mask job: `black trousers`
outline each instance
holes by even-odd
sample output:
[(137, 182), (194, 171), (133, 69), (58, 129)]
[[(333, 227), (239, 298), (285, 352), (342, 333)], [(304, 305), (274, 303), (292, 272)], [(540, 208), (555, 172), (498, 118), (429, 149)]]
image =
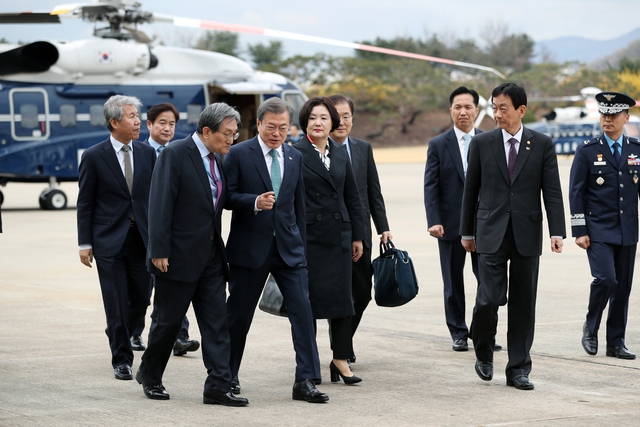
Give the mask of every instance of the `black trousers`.
[(229, 365), (229, 339), (226, 309), (226, 285), (222, 263), (216, 252), (215, 242), (213, 243), (207, 265), (201, 276), (193, 282), (186, 282), (167, 279), (161, 276), (156, 276), (154, 304), (155, 317), (152, 321), (149, 334), (147, 348), (143, 354), (139, 372), (149, 384), (162, 384), (162, 377), (172, 351), (173, 345), (190, 302), (193, 306), (202, 338), (202, 356), (208, 375), (204, 385), (205, 389), (214, 389), (227, 393), (231, 376)]
[[(185, 316), (183, 319), (180, 331), (178, 335), (179, 336), (189, 337), (188, 328), (189, 330), (189, 322), (187, 317)], [(138, 335), (142, 335), (145, 325), (145, 318), (143, 317), (137, 325), (131, 335), (133, 336)], [(151, 275), (151, 286), (154, 287), (155, 280), (155, 276)], [(151, 319), (155, 318), (155, 313), (153, 310), (151, 314)]]
[(587, 253), (591, 270), (591, 274), (594, 278), (591, 284), (587, 317), (587, 323), (592, 333), (597, 334), (606, 305), (609, 304), (609, 308), (606, 329), (607, 347), (624, 346), (629, 298), (632, 284), (636, 251), (636, 245), (622, 246), (592, 241)]
[(506, 378), (514, 378), (521, 375), (528, 375), (531, 370), (530, 350), (533, 343), (539, 262), (539, 256), (525, 257), (518, 254), (510, 221), (498, 252), (491, 254), (478, 254), (478, 258), (480, 279), (473, 316), (472, 338), (477, 359), (484, 362), (493, 362), (493, 355), (499, 307), (508, 303), (508, 321), (507, 342), (509, 359), (506, 369)]
[(116, 256), (110, 257), (95, 256), (106, 317), (107, 326), (106, 330), (112, 355), (112, 366), (114, 367), (124, 364), (132, 365), (133, 361), (133, 354), (129, 339), (130, 333), (144, 316), (149, 303), (151, 290), (150, 281), (150, 275), (145, 266), (146, 248), (138, 229), (134, 224), (130, 229), (120, 251)]
[(372, 298), (371, 296), (372, 290), (372, 282), (373, 270), (371, 261), (372, 251), (371, 247), (364, 245), (363, 254), (359, 260), (352, 265), (352, 292), (354, 303), (355, 314), (351, 318), (351, 322), (352, 336), (354, 336), (362, 318), (364, 312)]
[(320, 365), (314, 329), (313, 317), (309, 300), (308, 275), (306, 266), (300, 267), (290, 267), (281, 259), (274, 237), (272, 241), (270, 251), (265, 262), (260, 268), (253, 269), (230, 265), (229, 297), (227, 301), (228, 321), (231, 345), (230, 356), (230, 366), (233, 377), (238, 374), (246, 344), (246, 340), (254, 315), (257, 306), (269, 273), (273, 275), (283, 296), (287, 308), (288, 318), (291, 325), (292, 340), (296, 354), (296, 380), (321, 378)]
[[(352, 317), (348, 317), (342, 318), (327, 319), (329, 324), (329, 335), (331, 347), (334, 359), (342, 360), (351, 358), (354, 354), (352, 336), (352, 323), (351, 321)], [(317, 332), (317, 325), (314, 321), (314, 327)]]

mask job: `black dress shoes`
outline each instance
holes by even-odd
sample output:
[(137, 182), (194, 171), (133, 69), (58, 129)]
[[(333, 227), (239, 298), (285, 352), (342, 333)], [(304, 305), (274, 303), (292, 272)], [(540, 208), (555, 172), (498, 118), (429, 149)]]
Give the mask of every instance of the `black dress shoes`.
[(184, 336), (178, 336), (174, 344), (173, 348), (173, 352), (174, 356), (180, 356), (184, 355), (188, 352), (192, 352), (198, 350), (200, 346), (199, 341), (195, 340), (189, 340), (189, 338)]
[(221, 391), (210, 389), (204, 389), (203, 396), (203, 404), (218, 404), (226, 406), (240, 407), (248, 405), (249, 403), (248, 399), (236, 397), (231, 391), (225, 393)]
[(596, 355), (598, 348), (598, 339), (596, 335), (591, 333), (586, 320), (583, 326), (583, 330), (582, 345), (586, 353), (590, 355)]
[(502, 344), (501, 346), (498, 342), (494, 342), (494, 351), (501, 351), (503, 349)]
[(300, 382), (296, 381), (293, 387), (292, 396), (293, 400), (302, 400), (306, 401), (310, 403), (323, 403), (328, 401), (329, 399), (328, 395), (319, 391), (316, 387), (313, 380), (309, 379), (306, 379)]
[(511, 379), (507, 378), (506, 383), (507, 386), (512, 386), (519, 390), (530, 390), (534, 389), (534, 386), (527, 376), (522, 375)]
[(170, 396), (162, 384), (150, 384), (144, 379), (139, 370), (136, 375), (136, 381), (143, 386), (143, 391), (146, 396), (151, 399), (156, 400), (169, 400)]
[(622, 359), (626, 359), (631, 360), (636, 358), (636, 355), (628, 350), (625, 346), (618, 346), (614, 347), (606, 347), (606, 356), (619, 358)]
[(464, 351), (468, 351), (468, 344), (467, 340), (461, 339), (459, 339), (454, 341), (452, 347), (453, 351), (457, 351), (460, 352)]
[(236, 395), (241, 393), (241, 388), (239, 382), (239, 380), (237, 376), (236, 376), (234, 377), (233, 377), (230, 383), (230, 391), (234, 394)]
[(139, 335), (135, 335), (130, 337), (130, 341), (132, 350), (135, 351), (144, 351), (146, 348), (143, 341), (141, 336)]
[(126, 364), (122, 364), (114, 368), (115, 379), (122, 380), (131, 380), (133, 379), (132, 375), (132, 371), (130, 365)]
[(493, 366), (492, 362), (483, 362), (477, 359), (475, 366), (475, 370), (477, 374), (482, 380), (487, 381), (492, 380), (493, 374)]

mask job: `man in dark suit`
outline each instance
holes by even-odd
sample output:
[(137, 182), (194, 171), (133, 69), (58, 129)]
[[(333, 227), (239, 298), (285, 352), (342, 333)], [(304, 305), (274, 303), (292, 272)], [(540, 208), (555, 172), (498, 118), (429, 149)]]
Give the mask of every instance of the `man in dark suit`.
[(464, 249), (477, 252), (480, 281), (472, 323), (472, 336), (477, 360), (475, 369), (480, 378), (487, 381), (493, 378), (493, 357), (498, 307), (508, 303), (508, 323), (507, 342), (509, 361), (506, 368), (506, 384), (521, 390), (529, 390), (535, 387), (528, 377), (531, 370), (530, 350), (533, 342), (539, 260), (542, 250), (542, 223), (541, 192), (545, 206), (551, 239), (551, 251), (561, 253), (565, 232), (564, 210), (556, 156), (553, 143), (549, 137), (524, 127), (521, 120), (525, 116), (527, 99), (524, 88), (513, 83), (504, 83), (495, 88), (492, 93), (494, 116), (499, 129), (477, 135), (471, 140), (462, 205), (460, 232)]
[(225, 199), (225, 180), (220, 155), (226, 153), (238, 135), (238, 127), (241, 122), (240, 115), (236, 110), (224, 103), (214, 103), (205, 108), (199, 118), (196, 133), (182, 140), (176, 141), (164, 150), (153, 173), (149, 204), (149, 227), (148, 268), (155, 276), (154, 316), (149, 335), (149, 341), (136, 376), (146, 396), (152, 399), (167, 400), (169, 395), (162, 384), (162, 377), (189, 304), (193, 304), (202, 337), (202, 356), (208, 375), (204, 385), (203, 403), (231, 406), (245, 406), (249, 402), (230, 393), (229, 342), (226, 313), (226, 290), (227, 264), (224, 245), (221, 235), (221, 214)]
[[(340, 117), (340, 126), (330, 134), (332, 139), (347, 150), (355, 176), (364, 213), (365, 237), (363, 241), (363, 253), (359, 260), (352, 265), (352, 289), (355, 314), (351, 317), (352, 331), (352, 336), (354, 336), (362, 318), (363, 314), (371, 299), (373, 267), (371, 262), (372, 252), (372, 234), (371, 219), (372, 217), (377, 231), (380, 237), (381, 242), (386, 243), (392, 236), (388, 222), (378, 174), (373, 155), (373, 150), (369, 142), (349, 136), (353, 125), (354, 105), (352, 101), (342, 95), (334, 95), (330, 97)], [(349, 359), (351, 363), (355, 362), (356, 358), (355, 354)]]
[(136, 141), (140, 131), (140, 122), (137, 109), (142, 105), (136, 97), (117, 95), (110, 98), (104, 105), (104, 114), (107, 126), (111, 134), (110, 138), (86, 150), (83, 154), (79, 167), (79, 190), (77, 204), (77, 218), (79, 253), (81, 262), (90, 268), (95, 256), (107, 321), (106, 333), (109, 339), (115, 378), (121, 380), (132, 380), (133, 354), (129, 338), (131, 332), (145, 314), (151, 293), (150, 276), (145, 267), (146, 243), (148, 239), (148, 205), (151, 177), (156, 158), (153, 150), (147, 145)]
[(595, 96), (599, 104), (600, 119), (603, 135), (584, 142), (576, 151), (570, 174), (570, 196), (572, 232), (578, 246), (586, 250), (593, 279), (591, 284), (587, 315), (583, 328), (582, 346), (589, 355), (596, 355), (598, 348), (597, 334), (605, 307), (609, 304), (608, 318), (606, 324), (606, 356), (635, 360), (636, 355), (625, 347), (625, 336), (629, 298), (632, 284), (638, 238), (638, 206), (640, 163), (640, 142), (636, 139), (623, 135), (624, 125), (629, 121), (629, 108), (635, 105), (635, 100), (625, 94), (613, 92), (602, 92)]
[[(147, 125), (150, 135), (144, 142), (151, 146), (156, 151), (156, 158), (168, 146), (169, 142), (173, 139), (175, 131), (175, 127), (179, 119), (179, 112), (173, 104), (169, 103), (160, 103), (149, 108), (147, 112)], [(179, 356), (185, 355), (188, 352), (196, 351), (200, 345), (197, 340), (190, 340), (188, 332), (189, 322), (185, 315), (178, 337), (175, 342), (173, 351), (174, 355)], [(131, 343), (133, 351), (144, 351), (145, 347), (141, 335), (145, 325), (144, 317), (136, 327), (131, 336)], [(152, 275), (152, 282), (154, 278)]]
[[(474, 123), (478, 115), (479, 94), (474, 90), (461, 85), (450, 94), (450, 113), (454, 124), (453, 128), (429, 141), (424, 180), (424, 201), (427, 218), (429, 234), (438, 239), (438, 244), (442, 276), (444, 284), (444, 302), (446, 323), (453, 341), (453, 351), (467, 351), (469, 332), (465, 319), (465, 310), (464, 269), (466, 258), (466, 252), (460, 244), (460, 214), (467, 164), (467, 154), (471, 138), (482, 132), (474, 128)], [(471, 260), (473, 273), (478, 279), (477, 255), (472, 251)], [(500, 350), (501, 346), (496, 343), (495, 350)]]
[(284, 143), (294, 111), (282, 99), (273, 97), (262, 103), (257, 110), (257, 136), (232, 147), (224, 161), (228, 190), (228, 197), (225, 207), (233, 211), (227, 250), (230, 267), (229, 296), (227, 304), (231, 344), (230, 361), (235, 391), (241, 392), (237, 377), (254, 312), (269, 273), (273, 275), (284, 298), (291, 327), (297, 365), (292, 395), (293, 399), (316, 403), (328, 402), (328, 396), (317, 390), (313, 380), (321, 378), (321, 374), (308, 289), (307, 263), (305, 252), (306, 215), (302, 171), (302, 155), (296, 149)]

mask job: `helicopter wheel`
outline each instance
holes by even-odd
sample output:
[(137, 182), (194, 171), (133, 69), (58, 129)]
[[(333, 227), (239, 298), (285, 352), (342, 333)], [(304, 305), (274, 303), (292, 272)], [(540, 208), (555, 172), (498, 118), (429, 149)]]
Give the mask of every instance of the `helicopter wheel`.
[(67, 198), (66, 194), (62, 191), (57, 189), (47, 189), (40, 195), (39, 200), (40, 207), (45, 210), (58, 210), (65, 209), (67, 205)]

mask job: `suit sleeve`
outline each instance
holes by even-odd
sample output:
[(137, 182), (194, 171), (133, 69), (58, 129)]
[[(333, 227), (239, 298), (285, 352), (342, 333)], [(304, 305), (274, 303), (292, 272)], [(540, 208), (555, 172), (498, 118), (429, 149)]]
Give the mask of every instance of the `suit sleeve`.
[(475, 136), (471, 141), (469, 146), (467, 171), (466, 175), (461, 208), (460, 231), (461, 236), (475, 236), (475, 220), (477, 204), (481, 185), (481, 178), (480, 143)]
[(171, 258), (172, 224), (174, 208), (181, 179), (181, 174), (178, 155), (174, 149), (169, 148), (164, 150), (162, 156), (159, 157), (153, 172), (150, 191), (149, 208), (149, 258)]
[(295, 208), (296, 221), (305, 250), (305, 257), (306, 255), (306, 204), (305, 197), (306, 199), (303, 172), (303, 166), (302, 155), (298, 156), (299, 160), (298, 168), (299, 174), (294, 196), (295, 197), (294, 210)]
[(589, 173), (583, 146), (578, 146), (574, 156), (570, 174), (570, 195), (569, 193), (570, 205), (572, 236), (577, 237), (589, 235), (586, 227), (585, 208), (585, 202), (588, 177)]
[(371, 145), (367, 143), (367, 183), (369, 206), (372, 218), (376, 227), (377, 234), (381, 234), (386, 231), (390, 230), (386, 214), (384, 199), (382, 195), (378, 172), (374, 159)]
[(247, 212), (253, 214), (256, 200), (259, 194), (240, 193), (239, 191), (241, 176), (240, 160), (238, 150), (231, 149), (226, 155), (224, 160), (227, 194), (224, 208), (228, 210), (237, 210)]
[(343, 192), (344, 192), (344, 198), (351, 222), (352, 232), (352, 241), (364, 240), (366, 235), (364, 214), (354, 173), (350, 161), (346, 161), (347, 168)]
[(79, 190), (77, 202), (77, 215), (78, 245), (92, 245), (93, 232), (92, 228), (93, 220), (93, 212), (98, 179), (95, 162), (92, 155), (85, 150), (82, 156), (79, 168)]
[(566, 237), (566, 229), (563, 199), (556, 155), (554, 145), (551, 139), (546, 136), (546, 141), (542, 179), (542, 184), (543, 198), (549, 226), (549, 230), (550, 236), (557, 236)]
[(424, 176), (424, 202), (428, 228), (438, 224), (442, 224), (442, 222), (438, 205), (439, 195), (440, 158), (436, 143), (431, 140), (428, 146), (427, 157)]

